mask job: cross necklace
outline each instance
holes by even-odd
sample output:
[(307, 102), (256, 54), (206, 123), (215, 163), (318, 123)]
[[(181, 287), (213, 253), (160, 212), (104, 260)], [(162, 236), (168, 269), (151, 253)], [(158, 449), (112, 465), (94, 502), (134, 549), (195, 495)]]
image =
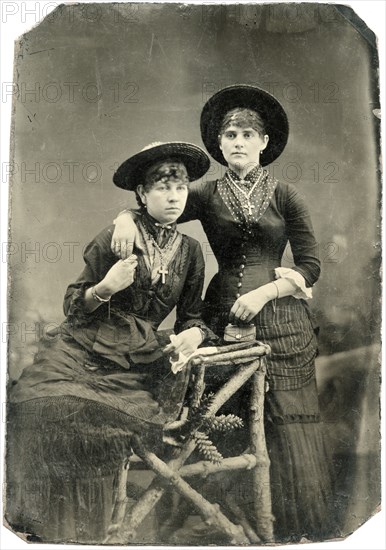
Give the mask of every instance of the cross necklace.
[(158, 244), (155, 239), (145, 227), (146, 233), (149, 239), (152, 243), (154, 247), (158, 252), (160, 257), (160, 266), (158, 272), (161, 276), (161, 284), (165, 284), (166, 280), (166, 276), (169, 272), (166, 266), (167, 264), (166, 259), (164, 255), (171, 246), (173, 242), (174, 237), (174, 233), (172, 233), (169, 239), (164, 248), (161, 248)]
[[(246, 199), (246, 203), (241, 205), (243, 209), (248, 209), (249, 217), (253, 214), (252, 210), (256, 208), (251, 202), (251, 197), (253, 192), (262, 179), (263, 170), (261, 170), (258, 177), (256, 181), (248, 192), (244, 191), (237, 183), (232, 177), (228, 171), (227, 174), (229, 180), (239, 191)], [(245, 180), (240, 178), (240, 183), (244, 184)]]
[[(159, 253), (160, 257), (160, 266), (158, 270), (158, 272), (161, 276), (161, 283), (165, 285), (166, 279), (166, 275), (169, 273), (167, 267), (166, 269), (165, 264), (164, 251), (165, 253), (168, 246), (169, 245), (166, 246), (164, 250), (162, 250), (156, 242), (154, 238), (152, 238), (153, 244)], [(170, 239), (168, 245), (171, 241)]]

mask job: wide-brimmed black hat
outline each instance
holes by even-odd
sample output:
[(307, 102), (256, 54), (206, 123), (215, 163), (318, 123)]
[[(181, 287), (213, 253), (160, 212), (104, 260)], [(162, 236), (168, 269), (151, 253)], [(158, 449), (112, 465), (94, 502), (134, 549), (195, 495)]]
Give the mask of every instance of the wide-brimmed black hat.
[(185, 142), (156, 142), (147, 146), (121, 164), (113, 176), (113, 181), (117, 186), (127, 190), (135, 190), (138, 185), (144, 183), (144, 178), (147, 171), (150, 168), (157, 162), (169, 159), (175, 159), (184, 164), (190, 181), (195, 181), (204, 175), (210, 167), (210, 161), (208, 156), (202, 148), (193, 144)]
[(225, 114), (235, 108), (247, 108), (256, 111), (264, 122), (266, 133), (269, 137), (269, 142), (260, 159), (261, 164), (265, 166), (277, 159), (284, 149), (287, 142), (289, 129), (287, 116), (279, 101), (267, 92), (257, 87), (249, 85), (233, 85), (220, 90), (207, 101), (202, 111), (200, 124), (202, 139), (207, 149), (214, 159), (223, 165), (227, 165), (219, 146), (218, 137)]

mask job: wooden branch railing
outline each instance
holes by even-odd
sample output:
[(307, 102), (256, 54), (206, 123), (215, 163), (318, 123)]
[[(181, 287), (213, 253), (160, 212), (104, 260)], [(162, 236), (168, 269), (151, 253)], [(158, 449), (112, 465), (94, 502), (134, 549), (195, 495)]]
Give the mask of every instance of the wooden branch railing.
[(262, 365), (261, 369), (253, 374), (253, 379), (252, 392), (250, 404), (250, 429), (251, 451), (258, 459), (253, 472), (253, 498), (255, 511), (256, 529), (260, 537), (266, 542), (273, 542), (273, 522), (274, 518), (272, 514), (270, 482), (269, 467), (270, 469), (270, 461), (266, 445), (264, 423), (264, 405), (265, 383), (265, 365)]
[[(250, 454), (225, 459), (218, 465), (204, 462), (183, 466), (197, 445), (192, 433), (181, 449), (175, 449), (173, 458), (166, 464), (153, 454), (144, 448), (139, 438), (135, 436), (135, 444), (139, 455), (158, 475), (125, 517), (126, 522), (125, 529), (126, 543), (135, 542), (136, 530), (161, 498), (165, 490), (165, 480), (169, 481), (177, 490), (197, 506), (206, 521), (213, 521), (238, 544), (257, 543), (260, 539), (234, 502), (232, 507), (234, 511), (238, 510), (236, 517), (245, 528), (235, 525), (223, 515), (217, 506), (210, 503), (188, 485), (182, 477), (229, 470), (254, 468), (254, 492), (259, 504), (258, 516), (263, 515), (256, 522), (257, 532), (266, 541), (272, 540), (272, 518), (270, 497), (257, 485), (260, 474), (267, 475), (269, 490), (269, 462), (265, 444), (264, 431), (262, 433), (263, 443), (257, 432), (263, 426), (261, 417), (263, 404), (260, 409), (252, 410), (252, 420), (251, 435), (253, 442)], [(196, 407), (200, 400), (204, 389), (204, 369), (211, 366), (240, 365), (237, 371), (220, 389), (214, 396), (206, 412), (206, 417), (211, 417), (244, 385), (247, 380), (259, 372), (263, 357), (271, 352), (269, 346), (259, 343), (251, 348), (251, 343), (241, 343), (218, 348), (215, 355), (198, 355), (190, 362), (196, 370), (197, 382), (193, 395)], [(264, 370), (261, 377), (254, 379), (252, 402), (264, 404)], [(113, 533), (117, 531), (117, 523), (111, 529), (103, 544), (114, 543)], [(122, 519), (122, 509), (116, 515)], [(265, 465), (260, 466), (261, 459)]]
[(149, 467), (154, 472), (162, 479), (169, 481), (176, 491), (192, 503), (197, 509), (202, 516), (205, 522), (210, 525), (215, 525), (229, 537), (232, 544), (247, 544), (250, 542), (242, 527), (234, 524), (222, 513), (218, 504), (213, 504), (208, 501), (199, 493), (188, 484), (176, 471), (172, 469), (161, 460), (153, 453), (145, 449), (139, 437), (136, 434), (133, 438), (133, 449)]
[(225, 351), (228, 346), (217, 348), (218, 352), (216, 355), (198, 355), (191, 359), (191, 365), (204, 365), (207, 367), (212, 367), (224, 365), (239, 365), (240, 363), (249, 362), (255, 359), (266, 355), (270, 353), (270, 346), (261, 343), (260, 345), (245, 349), (240, 349), (240, 347), (230, 351)]
[[(160, 499), (164, 493), (165, 488), (161, 480), (155, 478), (138, 502), (134, 504), (127, 516), (127, 520), (125, 532), (129, 542), (135, 541), (136, 531), (145, 518)], [(216, 394), (212, 401), (207, 413), (208, 416), (214, 415), (220, 408), (252, 375), (260, 367), (260, 360), (256, 360), (246, 365), (241, 366), (237, 372)], [(178, 455), (168, 462), (168, 466), (175, 471), (179, 470), (195, 449), (196, 443), (192, 436), (185, 444)]]
[(205, 477), (211, 474), (227, 471), (233, 471), (243, 469), (249, 470), (255, 467), (257, 463), (257, 459), (255, 455), (249, 454), (245, 454), (235, 457), (224, 458), (220, 463), (216, 464), (209, 461), (200, 461), (193, 464), (185, 465), (179, 470), (179, 474), (183, 477), (201, 476)]
[(244, 513), (230, 494), (225, 497), (225, 505), (226, 507), (236, 519), (241, 526), (243, 527), (244, 531), (251, 543), (256, 544), (262, 543), (260, 538), (250, 524)]

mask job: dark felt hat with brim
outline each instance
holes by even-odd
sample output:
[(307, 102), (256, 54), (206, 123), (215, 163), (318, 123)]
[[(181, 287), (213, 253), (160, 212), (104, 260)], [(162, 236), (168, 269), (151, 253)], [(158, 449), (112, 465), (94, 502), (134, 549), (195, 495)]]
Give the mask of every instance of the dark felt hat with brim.
[(113, 182), (119, 187), (128, 190), (135, 190), (138, 185), (143, 184), (146, 173), (155, 163), (170, 159), (180, 161), (185, 167), (190, 181), (194, 181), (202, 177), (207, 171), (210, 165), (210, 161), (208, 156), (202, 148), (193, 144), (185, 142), (156, 142), (147, 146), (121, 164), (113, 176)]
[(277, 99), (267, 92), (257, 87), (249, 85), (233, 85), (220, 90), (207, 101), (202, 111), (200, 124), (202, 139), (208, 151), (214, 159), (223, 165), (228, 165), (219, 147), (219, 141), (218, 137), (224, 117), (229, 111), (235, 108), (246, 108), (256, 111), (260, 116), (264, 123), (266, 133), (269, 137), (269, 142), (261, 157), (260, 161), (263, 166), (267, 165), (277, 159), (284, 149), (288, 139), (289, 128), (287, 116), (283, 108)]

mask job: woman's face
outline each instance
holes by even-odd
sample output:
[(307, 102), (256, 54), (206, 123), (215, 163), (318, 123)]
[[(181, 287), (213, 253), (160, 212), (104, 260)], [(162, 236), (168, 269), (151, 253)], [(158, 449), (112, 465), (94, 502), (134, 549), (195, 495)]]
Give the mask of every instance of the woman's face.
[[(181, 167), (186, 177), (180, 180), (175, 178), (163, 178), (162, 181), (157, 181), (151, 185), (151, 188), (146, 191), (142, 185), (138, 186), (138, 193), (149, 214), (160, 223), (174, 223), (181, 215), (185, 207), (188, 195), (187, 173), (185, 168), (182, 164)], [(176, 164), (169, 163), (172, 166)], [(168, 163), (164, 163), (166, 167)]]
[(230, 124), (223, 132), (220, 137), (220, 148), (227, 163), (230, 168), (237, 173), (248, 172), (260, 163), (260, 153), (266, 148), (269, 139), (267, 135), (261, 136), (257, 131), (250, 127), (241, 127)]

